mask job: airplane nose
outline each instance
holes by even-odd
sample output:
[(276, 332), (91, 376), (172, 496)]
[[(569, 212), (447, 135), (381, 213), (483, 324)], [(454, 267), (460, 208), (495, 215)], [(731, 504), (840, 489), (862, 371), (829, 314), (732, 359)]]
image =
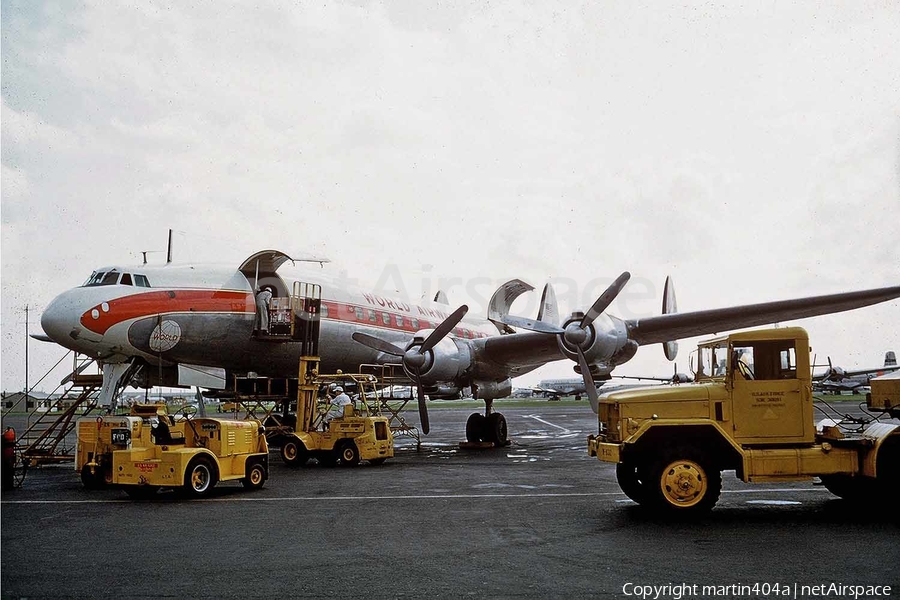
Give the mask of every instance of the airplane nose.
[[(88, 340), (84, 338), (85, 330), (80, 323), (80, 317), (84, 311), (84, 299), (75, 297), (75, 291), (70, 290), (61, 294), (51, 301), (44, 311), (41, 317), (41, 326), (46, 334), (57, 343), (70, 349), (79, 350), (79, 342), (92, 341), (96, 343), (96, 339)], [(97, 338), (96, 334), (91, 336), (91, 338)]]

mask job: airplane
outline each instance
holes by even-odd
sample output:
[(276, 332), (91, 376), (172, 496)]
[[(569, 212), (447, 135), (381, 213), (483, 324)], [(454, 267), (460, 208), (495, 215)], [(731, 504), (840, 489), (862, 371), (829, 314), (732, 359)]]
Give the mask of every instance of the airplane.
[[(541, 380), (536, 387), (532, 389), (546, 397), (556, 400), (564, 396), (574, 396), (576, 400), (580, 400), (582, 395), (586, 394), (584, 379), (580, 377), (575, 378), (562, 378)], [(604, 385), (605, 381), (595, 381), (595, 386), (599, 388)]]
[[(507, 442), (506, 418), (493, 410), (493, 399), (509, 396), (513, 379), (555, 360), (574, 360), (594, 410), (599, 399), (594, 381), (608, 380), (616, 367), (629, 361), (642, 345), (661, 343), (667, 359), (676, 359), (677, 339), (860, 308), (900, 297), (900, 286), (691, 312), (677, 313), (672, 279), (665, 280), (661, 316), (626, 320), (604, 312), (631, 278), (624, 271), (587, 310), (560, 319), (553, 287), (545, 285), (536, 320), (509, 314), (514, 299), (535, 288), (517, 278), (501, 285), (490, 300), (486, 318), (468, 317), (466, 305), (453, 311), (444, 303), (413, 303), (347, 285), (278, 250), (259, 251), (238, 266), (186, 264), (115, 266), (96, 269), (84, 284), (63, 292), (48, 304), (40, 320), (45, 334), (36, 336), (95, 359), (102, 367), (101, 405), (111, 405), (124, 385), (224, 387), (233, 375), (257, 375), (261, 377), (296, 377), (302, 344), (281, 330), (289, 319), (306, 318), (319, 324), (320, 372), (355, 371), (363, 364), (399, 363), (416, 386), (422, 433), (429, 431), (425, 393), (432, 399), (455, 397), (467, 386), (485, 405), (484, 413), (471, 414), (465, 428), (468, 441)], [(317, 314), (291, 314), (293, 301), (309, 283), (321, 287), (321, 306)], [(270, 336), (256, 331), (258, 320), (255, 292), (266, 285), (272, 290)]]
[(868, 386), (871, 379), (900, 369), (897, 363), (895, 352), (889, 350), (885, 355), (884, 366), (865, 369), (848, 370), (832, 365), (829, 357), (829, 367), (824, 373), (813, 376), (813, 386), (819, 391), (828, 392), (839, 394), (843, 391), (857, 391), (864, 386)]

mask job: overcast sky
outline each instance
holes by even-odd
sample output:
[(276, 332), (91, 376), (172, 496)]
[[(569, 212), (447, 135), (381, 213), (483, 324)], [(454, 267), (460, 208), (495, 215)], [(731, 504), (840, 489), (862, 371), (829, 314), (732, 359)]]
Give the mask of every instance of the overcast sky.
[[(410, 294), (443, 278), (463, 281), (448, 290), (452, 304), (469, 302), (484, 315), (475, 294), (515, 276), (539, 286), (555, 279), (564, 309), (583, 309), (624, 269), (633, 273), (630, 295), (609, 310), (624, 317), (657, 314), (665, 275), (673, 275), (682, 311), (900, 284), (900, 6), (899, 2), (809, 3), (752, 2), (750, 8), (629, 2), (287, 3), (14, 2), (2, 1), (2, 389), (17, 390), (24, 386), (25, 305), (32, 307), (31, 331), (39, 330), (39, 312), (62, 290), (81, 284), (98, 265), (140, 263), (140, 250), (164, 250), (168, 228), (176, 229), (175, 260), (234, 263), (263, 248), (329, 256), (328, 270), (370, 284), (398, 272)], [(845, 367), (880, 365), (886, 349), (900, 350), (899, 301), (805, 321), (815, 352)], [(658, 345), (644, 349), (617, 374), (671, 372)], [(29, 377), (32, 384), (65, 352), (60, 347), (31, 340)], [(516, 386), (574, 373), (562, 361), (516, 381)], [(49, 392), (69, 369), (62, 368), (39, 388)], [(684, 341), (678, 363), (686, 371), (690, 341)]]

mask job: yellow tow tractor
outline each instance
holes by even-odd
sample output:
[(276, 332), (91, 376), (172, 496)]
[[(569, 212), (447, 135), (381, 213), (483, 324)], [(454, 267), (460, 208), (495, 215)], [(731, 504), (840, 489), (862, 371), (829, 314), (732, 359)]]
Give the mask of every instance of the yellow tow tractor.
[[(377, 393), (376, 379), (373, 375), (353, 374), (320, 375), (315, 371), (319, 358), (304, 356), (300, 363), (296, 422), (293, 429), (277, 436), (282, 458), (288, 466), (296, 467), (304, 465), (313, 457), (322, 465), (357, 466), (362, 459), (379, 466), (394, 455), (393, 435), (387, 417), (371, 414), (366, 399)], [(343, 406), (343, 414), (328, 419), (329, 403), (322, 404), (317, 401), (318, 392), (321, 388), (352, 381), (359, 391), (361, 413), (352, 403)]]
[(160, 405), (134, 405), (129, 416), (105, 416), (79, 419), (78, 426), (75, 468), (80, 474), (85, 487), (90, 489), (108, 485), (120, 486), (130, 496), (137, 498), (152, 496), (161, 488), (182, 489), (189, 497), (206, 497), (219, 481), (239, 480), (248, 489), (261, 489), (268, 477), (268, 447), (263, 426), (256, 420), (241, 421), (190, 416), (186, 411), (183, 419), (177, 421)]

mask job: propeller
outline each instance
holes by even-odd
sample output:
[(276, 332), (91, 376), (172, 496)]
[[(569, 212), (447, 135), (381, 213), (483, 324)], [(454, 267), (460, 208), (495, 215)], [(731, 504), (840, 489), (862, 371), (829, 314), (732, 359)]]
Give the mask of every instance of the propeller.
[(630, 273), (626, 271), (619, 276), (597, 299), (583, 317), (580, 323), (573, 321), (567, 324), (562, 333), (563, 340), (570, 349), (574, 348), (577, 354), (578, 362), (592, 409), (597, 414), (599, 407), (599, 397), (583, 349), (584, 343), (588, 340), (592, 333), (590, 328), (593, 322), (599, 317), (618, 295), (630, 278)]
[(404, 368), (413, 375), (416, 385), (421, 428), (424, 434), (429, 434), (430, 428), (423, 385), (421, 379), (421, 370), (427, 361), (427, 353), (452, 331), (468, 311), (467, 305), (462, 305), (439, 324), (420, 345), (413, 345), (404, 350), (391, 343), (361, 332), (354, 332), (351, 337), (359, 343), (371, 348), (390, 355), (401, 357)]

